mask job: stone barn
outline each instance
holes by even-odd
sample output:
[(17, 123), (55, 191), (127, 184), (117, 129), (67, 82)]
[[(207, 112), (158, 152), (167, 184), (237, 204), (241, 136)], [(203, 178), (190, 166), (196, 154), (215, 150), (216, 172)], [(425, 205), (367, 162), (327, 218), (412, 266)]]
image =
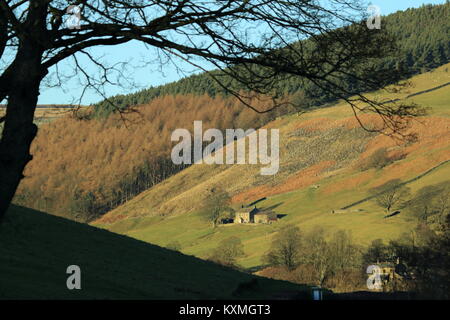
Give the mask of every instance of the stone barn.
[(273, 213), (268, 214), (268, 223), (270, 223), (278, 221), (278, 215), (276, 213), (272, 212)]
[(268, 214), (264, 212), (260, 212), (260, 213), (255, 214), (254, 219), (254, 223), (268, 223), (269, 219), (268, 218)]
[(236, 223), (254, 223), (254, 215), (261, 211), (255, 207), (256, 208), (249, 209), (237, 212), (236, 213), (234, 221)]
[(266, 224), (271, 223), (277, 221), (277, 217), (276, 213), (272, 212), (260, 212), (254, 215), (254, 223), (262, 223)]
[(234, 221), (236, 223), (245, 223), (264, 224), (271, 223), (275, 221), (277, 221), (277, 214), (273, 212), (269, 211), (262, 211), (259, 209), (255, 207), (256, 208), (241, 211), (236, 213)]

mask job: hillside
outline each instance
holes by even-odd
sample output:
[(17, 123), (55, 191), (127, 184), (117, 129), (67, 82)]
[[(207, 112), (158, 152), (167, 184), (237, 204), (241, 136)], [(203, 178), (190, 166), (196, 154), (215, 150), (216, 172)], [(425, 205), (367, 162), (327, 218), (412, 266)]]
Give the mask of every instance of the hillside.
[[(234, 290), (242, 283), (248, 282), (253, 276), (149, 244), (54, 216), (21, 207), (13, 206), (0, 227), (0, 291), (0, 299), (221, 299), (265, 299), (276, 296), (280, 292), (303, 292), (306, 298), (310, 297), (309, 288), (282, 281), (278, 281), (257, 277), (259, 288), (233, 295)], [(81, 290), (67, 290), (66, 285), (67, 276), (66, 271), (68, 266), (74, 264), (81, 267)], [(184, 272), (179, 272), (182, 265)]]
[[(429, 70), (449, 62), (450, 58), (449, 27), (450, 3), (439, 5), (425, 5), (419, 8), (400, 11), (383, 17), (383, 30), (393, 34), (398, 41), (398, 56), (390, 56), (378, 61), (379, 69), (386, 68), (395, 68), (406, 77)], [(96, 104), (96, 114), (101, 117), (107, 116), (117, 107), (124, 109), (130, 106), (145, 104), (158, 97), (169, 95), (184, 95), (188, 94), (216, 96), (225, 96), (229, 93), (205, 73), (202, 73), (186, 77), (178, 81), (163, 85), (146, 89), (130, 94), (114, 96)], [(280, 81), (277, 85), (281, 93), (286, 94), (300, 93), (302, 106), (314, 106), (334, 101), (336, 99), (312, 83), (299, 78), (291, 78)], [(221, 75), (228, 87), (238, 91), (244, 89), (239, 83)], [(341, 84), (354, 92), (364, 91), (360, 88), (352, 88), (353, 84), (344, 82)], [(216, 76), (221, 74), (215, 71)]]
[[(224, 238), (235, 235), (243, 241), (246, 256), (239, 261), (243, 267), (255, 267), (262, 264), (261, 257), (266, 251), (274, 234), (283, 226), (289, 224), (297, 225), (304, 231), (319, 225), (330, 231), (340, 229), (351, 231), (358, 244), (366, 245), (378, 237), (385, 240), (394, 239), (416, 226), (416, 219), (405, 211), (395, 217), (383, 219), (385, 213), (371, 201), (366, 201), (350, 208), (358, 211), (331, 214), (332, 210), (340, 209), (371, 195), (369, 190), (393, 179), (399, 179), (404, 182), (412, 180), (408, 185), (414, 193), (423, 187), (441, 183), (450, 183), (450, 158), (450, 82), (449, 63), (433, 71), (413, 77), (410, 89), (383, 97), (387, 99), (402, 99), (415, 102), (430, 108), (428, 115), (413, 122), (409, 131), (417, 134), (417, 142), (400, 142), (388, 137), (367, 132), (360, 128), (349, 107), (344, 104), (317, 110), (300, 116), (294, 115), (285, 116), (267, 124), (265, 128), (280, 128), (280, 170), (275, 176), (260, 176), (258, 165), (194, 165), (159, 184), (95, 221), (94, 225), (148, 242), (166, 246), (168, 242), (177, 241), (182, 245), (182, 252), (204, 258), (208, 257), (212, 249)], [(285, 217), (271, 225), (224, 225), (214, 229), (201, 213), (203, 205), (214, 189), (224, 189), (231, 197), (231, 201), (237, 207), (267, 196), (267, 199), (258, 203), (258, 207), (272, 209)], [(373, 154), (381, 148), (386, 148), (388, 162), (381, 168), (366, 167)], [(378, 120), (375, 115), (359, 114), (367, 126), (376, 125)], [(371, 95), (380, 95), (385, 93), (376, 92)], [(421, 175), (434, 167), (428, 174)]]
[(146, 105), (135, 108), (135, 112), (123, 115), (113, 115), (106, 119), (91, 119), (87, 113), (80, 112), (75, 115), (66, 111), (64, 117), (41, 126), (31, 148), (33, 159), (24, 172), (25, 177), (21, 183), (14, 200), (15, 204), (84, 222), (98, 217), (171, 175), (181, 170), (183, 166), (173, 164), (170, 158), (171, 142), (171, 132), (177, 128), (191, 127), (194, 120), (203, 119), (204, 128), (259, 127), (274, 117), (273, 113), (260, 115), (245, 107), (235, 99), (212, 98), (206, 95), (201, 97), (189, 95), (185, 96), (168, 96), (159, 98)]

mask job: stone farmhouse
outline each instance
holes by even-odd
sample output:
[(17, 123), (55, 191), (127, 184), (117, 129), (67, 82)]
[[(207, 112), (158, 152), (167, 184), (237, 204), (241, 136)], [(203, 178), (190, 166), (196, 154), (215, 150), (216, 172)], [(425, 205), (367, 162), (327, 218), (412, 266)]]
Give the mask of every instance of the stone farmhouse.
[(374, 265), (378, 266), (379, 268), (377, 271), (379, 274), (382, 286), (385, 287), (390, 284), (391, 284), (395, 281), (403, 282), (411, 279), (411, 275), (408, 271), (406, 266), (402, 263), (400, 263), (400, 259), (398, 257), (396, 263), (388, 262), (381, 262), (377, 261)]
[(278, 220), (277, 214), (271, 211), (263, 211), (255, 207), (253, 208), (244, 208), (240, 211), (236, 212), (234, 223), (238, 223), (240, 224), (244, 223), (261, 224), (269, 224)]

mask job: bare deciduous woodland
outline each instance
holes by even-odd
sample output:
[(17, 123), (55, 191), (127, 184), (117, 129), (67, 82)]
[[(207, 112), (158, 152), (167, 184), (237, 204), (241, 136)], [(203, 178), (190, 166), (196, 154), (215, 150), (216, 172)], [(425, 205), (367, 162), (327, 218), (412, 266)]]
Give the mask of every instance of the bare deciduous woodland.
[[(113, 115), (104, 120), (83, 120), (81, 115), (84, 110), (41, 127), (31, 150), (35, 157), (25, 170), (26, 179), (22, 181), (15, 198), (15, 203), (81, 221), (91, 220), (96, 218), (183, 169), (184, 165), (174, 165), (170, 157), (171, 133), (177, 128), (192, 128), (194, 120), (203, 119), (203, 126), (205, 130), (209, 128), (257, 128), (272, 118), (272, 112), (260, 115), (245, 107), (236, 99), (226, 99), (191, 95), (187, 96), (167, 96), (155, 99), (150, 103), (136, 108), (136, 113), (126, 114), (126, 126), (119, 114)], [(261, 106), (256, 100), (254, 106)], [(46, 167), (45, 175), (41, 170)]]

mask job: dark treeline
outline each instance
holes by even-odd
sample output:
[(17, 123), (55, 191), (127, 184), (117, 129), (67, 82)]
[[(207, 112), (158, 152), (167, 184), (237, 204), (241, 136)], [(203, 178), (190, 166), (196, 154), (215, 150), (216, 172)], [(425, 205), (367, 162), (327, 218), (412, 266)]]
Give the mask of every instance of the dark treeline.
[[(109, 211), (123, 204), (138, 194), (161, 182), (185, 168), (189, 165), (175, 165), (169, 157), (160, 156), (155, 158), (150, 158), (142, 162), (141, 165), (131, 168), (132, 172), (122, 177), (119, 177), (119, 181), (115, 189), (111, 190), (106, 186), (101, 184), (98, 189), (86, 189), (76, 188), (72, 194), (69, 203), (69, 207), (68, 214), (77, 220), (86, 221), (94, 219), (100, 215)], [(45, 197), (41, 203), (47, 211), (52, 209), (57, 204), (52, 201), (49, 203), (49, 197)], [(26, 198), (30, 199), (32, 197), (27, 193), (23, 193), (22, 199)], [(107, 196), (105, 196), (104, 190), (107, 190)]]
[[(427, 5), (417, 9), (409, 9), (403, 12), (398, 12), (382, 18), (382, 28), (395, 35), (398, 40), (399, 51), (397, 57), (387, 57), (379, 62), (380, 69), (390, 68), (396, 69), (406, 78), (412, 75), (432, 69), (450, 61), (450, 40), (449, 31), (450, 2), (442, 5)], [(107, 116), (116, 108), (124, 109), (130, 106), (144, 104), (159, 96), (183, 94), (194, 94), (198, 95), (207, 94), (213, 97), (217, 95), (227, 95), (226, 91), (206, 74), (198, 74), (164, 85), (143, 90), (132, 94), (115, 96), (96, 104), (96, 115), (102, 117)], [(305, 108), (334, 101), (336, 98), (326, 93), (311, 82), (294, 77), (290, 77), (278, 83), (279, 91), (291, 95), (295, 94), (297, 104)], [(237, 90), (243, 89), (236, 82), (216, 72), (215, 73), (227, 87)], [(357, 88), (353, 82), (344, 80), (341, 85), (352, 92), (362, 92), (365, 88)]]

